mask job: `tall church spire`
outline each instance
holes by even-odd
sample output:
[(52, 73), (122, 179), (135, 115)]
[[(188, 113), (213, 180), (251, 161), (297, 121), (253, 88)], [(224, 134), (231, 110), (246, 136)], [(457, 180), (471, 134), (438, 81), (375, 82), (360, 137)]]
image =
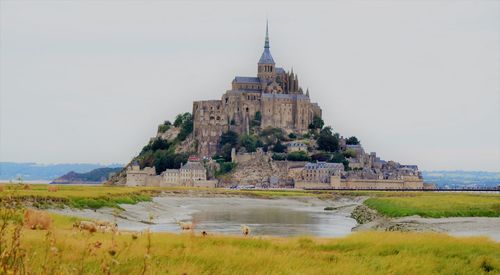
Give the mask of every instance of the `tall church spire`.
[[(259, 64), (266, 64), (273, 65), (273, 67), (275, 63), (270, 52), (269, 47), (270, 49), (269, 42), (268, 22), (266, 19), (266, 32), (265, 41), (264, 50), (258, 63)], [(272, 72), (271, 68), (270, 71), (268, 72)]]
[(268, 25), (268, 20), (266, 20), (266, 33), (265, 40), (265, 44), (264, 48), (270, 48), (269, 43)]

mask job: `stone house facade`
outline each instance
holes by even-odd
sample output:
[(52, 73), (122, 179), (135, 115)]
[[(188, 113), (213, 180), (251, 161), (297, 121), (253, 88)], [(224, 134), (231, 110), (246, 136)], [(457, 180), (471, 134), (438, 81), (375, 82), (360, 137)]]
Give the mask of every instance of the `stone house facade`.
[(127, 177), (126, 186), (167, 186), (204, 187), (216, 187), (218, 182), (217, 180), (207, 180), (207, 170), (200, 161), (188, 161), (186, 164), (182, 165), (180, 169), (168, 169), (159, 175), (156, 175), (155, 167), (145, 167), (144, 169), (140, 169), (139, 165), (132, 165), (127, 171)]
[(153, 184), (158, 180), (154, 178), (156, 175), (156, 171), (154, 167), (145, 167), (144, 169), (140, 169), (140, 166), (136, 163), (134, 163), (127, 168), (126, 175), (126, 185), (129, 186), (144, 186)]
[(287, 144), (287, 152), (289, 153), (301, 151), (306, 152), (308, 152), (308, 147), (306, 144), (299, 142), (291, 142)]

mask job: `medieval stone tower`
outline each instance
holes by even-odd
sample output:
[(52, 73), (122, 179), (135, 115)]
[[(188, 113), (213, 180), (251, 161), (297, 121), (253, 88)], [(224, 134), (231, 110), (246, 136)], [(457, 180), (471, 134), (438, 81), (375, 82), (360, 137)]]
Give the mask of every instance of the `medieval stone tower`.
[(299, 84), (297, 75), (292, 72), (286, 72), (282, 67), (277, 67), (271, 54), (268, 27), (266, 23), (266, 32), (264, 50), (257, 64), (257, 77), (246, 77), (236, 76), (232, 82), (232, 88), (224, 93), (221, 100), (193, 101), (194, 137), (198, 142), (198, 152), (200, 156), (211, 156), (217, 151), (221, 135), (229, 129), (240, 134), (248, 132), (250, 123), (259, 112), (261, 116), (261, 128), (273, 127), (282, 129), (287, 132), (293, 132), (302, 133), (307, 131), (315, 115), (321, 117), (321, 108), (315, 103), (311, 103), (308, 92), (304, 95), (303, 91)]

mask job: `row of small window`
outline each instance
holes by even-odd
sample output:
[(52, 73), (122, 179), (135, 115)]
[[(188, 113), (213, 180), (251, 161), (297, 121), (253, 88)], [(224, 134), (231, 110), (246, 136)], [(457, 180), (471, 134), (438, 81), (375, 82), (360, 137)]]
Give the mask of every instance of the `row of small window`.
[(260, 68), (259, 66), (259, 71), (262, 72), (273, 72), (273, 66), (261, 66)]

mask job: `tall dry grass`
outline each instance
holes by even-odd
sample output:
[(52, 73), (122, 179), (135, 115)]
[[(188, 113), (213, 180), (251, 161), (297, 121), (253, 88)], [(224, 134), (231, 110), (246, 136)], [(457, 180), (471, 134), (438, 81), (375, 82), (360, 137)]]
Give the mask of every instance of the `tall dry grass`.
[[(10, 253), (18, 251), (18, 255), (10, 255), (10, 264), (1, 266), (8, 272), (39, 274), (203, 274), (488, 274), (500, 272), (500, 244), (484, 238), (455, 238), (442, 234), (426, 233), (370, 232), (352, 234), (345, 238), (332, 239), (303, 237), (299, 238), (248, 237), (209, 235), (204, 237), (199, 233), (168, 234), (145, 231), (139, 234), (126, 232), (92, 233), (72, 229), (73, 218), (52, 215), (54, 222), (50, 230), (28, 230), (11, 223), (5, 235)], [(21, 234), (16, 234), (15, 228), (19, 228)], [(19, 242), (12, 242), (13, 238)]]

